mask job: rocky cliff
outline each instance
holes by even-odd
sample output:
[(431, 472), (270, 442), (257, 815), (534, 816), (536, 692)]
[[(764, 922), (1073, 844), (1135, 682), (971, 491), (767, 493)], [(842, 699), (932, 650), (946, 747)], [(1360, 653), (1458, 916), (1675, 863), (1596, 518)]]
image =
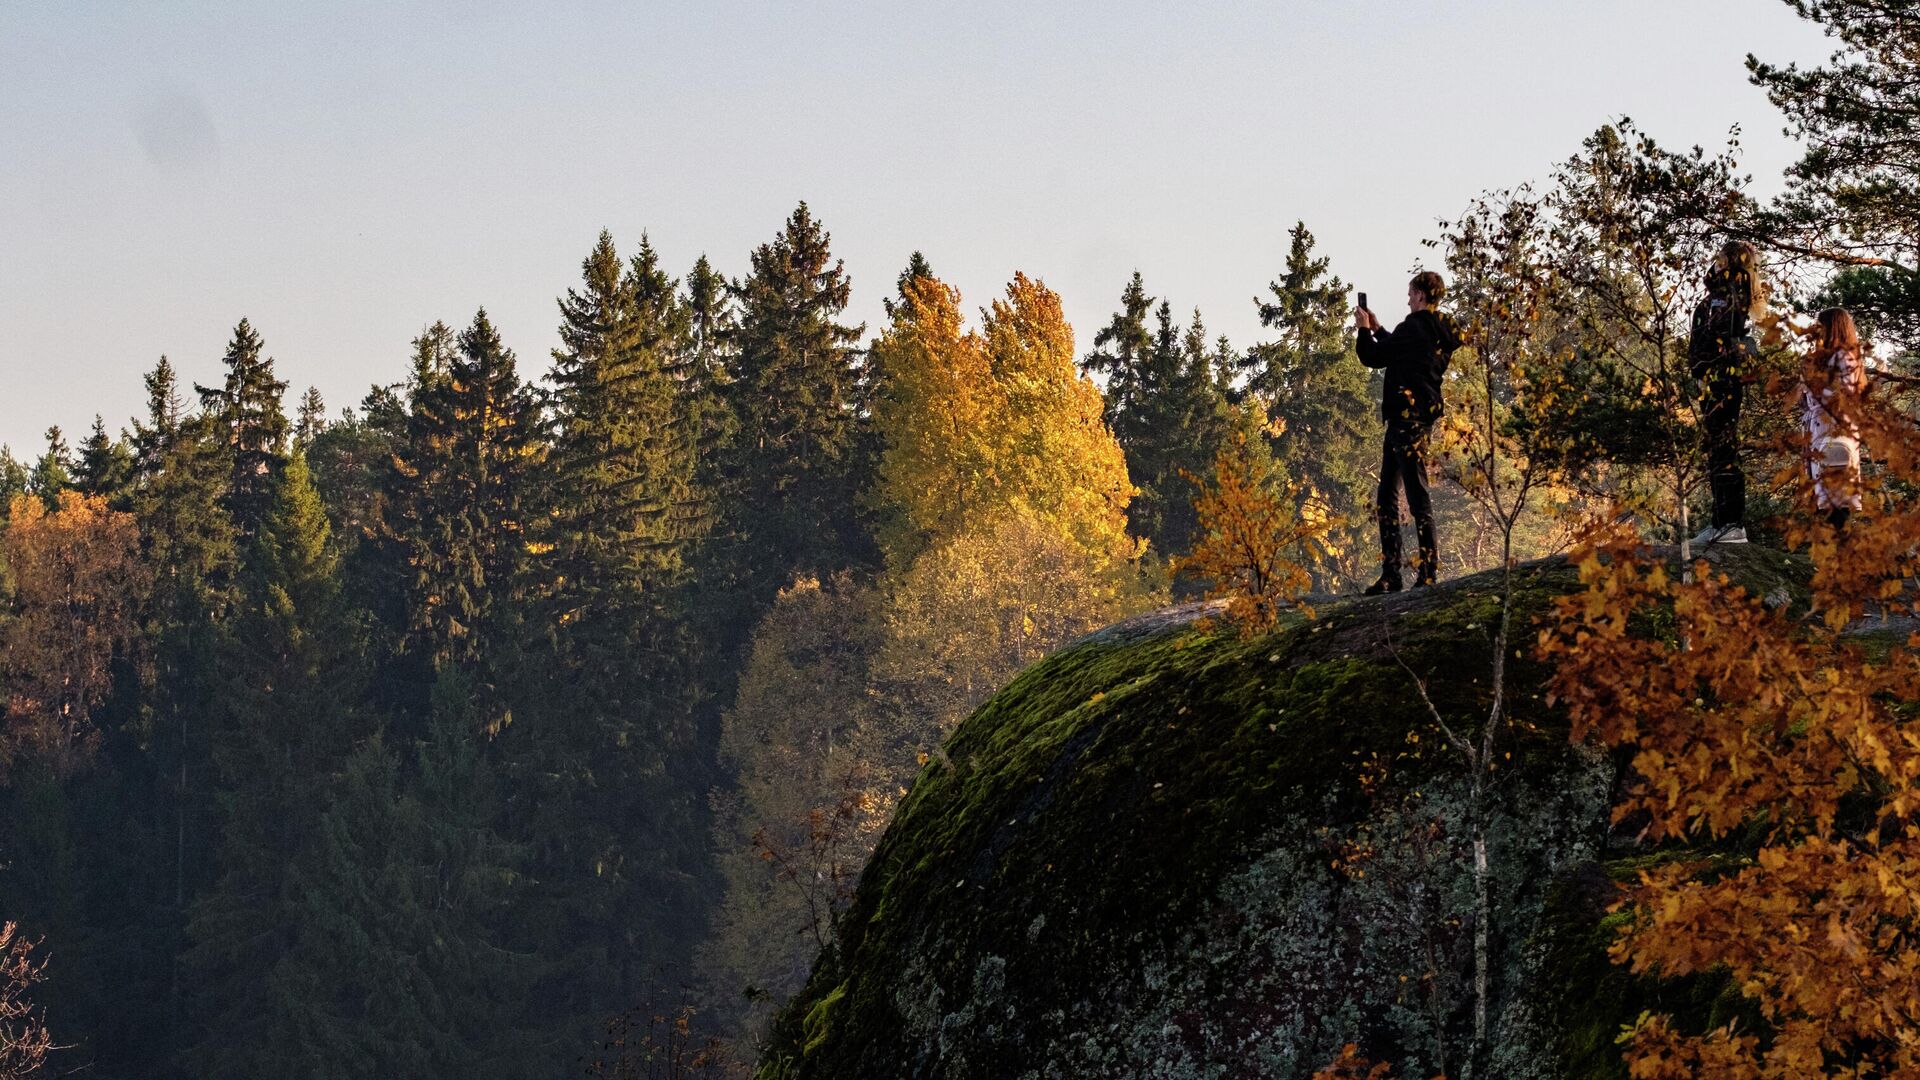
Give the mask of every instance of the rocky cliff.
[[(1466, 844), (1465, 764), (1444, 742), (1417, 691), (1417, 675), (1444, 716), (1472, 724), (1485, 715), (1499, 579), (1488, 573), (1397, 596), (1346, 601), (1252, 639), (1165, 615), (1110, 628), (1030, 668), (963, 724), (912, 785), (806, 990), (783, 1013), (759, 1069), (764, 1078), (1306, 1077), (1350, 1040), (1412, 1077), (1454, 1072), (1472, 1031), (1471, 944), (1476, 916)], [(1650, 856), (1608, 827), (1615, 762), (1568, 739), (1564, 724), (1542, 699), (1530, 620), (1578, 582), (1572, 569), (1556, 560), (1518, 570), (1518, 624), (1509, 671), (1514, 723), (1500, 734), (1501, 766), (1489, 809), (1494, 1077), (1622, 1076), (1612, 1036), (1644, 1007), (1708, 1019), (1733, 1005), (1724, 985), (1638, 981), (1605, 961), (1610, 883)], [(1761, 595), (1784, 595), (1804, 570), (1778, 552), (1755, 546), (1719, 556), (1719, 565)]]

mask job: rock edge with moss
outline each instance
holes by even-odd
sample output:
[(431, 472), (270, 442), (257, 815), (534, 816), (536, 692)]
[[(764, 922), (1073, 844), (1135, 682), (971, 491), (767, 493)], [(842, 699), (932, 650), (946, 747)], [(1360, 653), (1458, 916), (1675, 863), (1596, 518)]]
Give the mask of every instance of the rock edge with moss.
[[(1346, 602), (1252, 639), (1163, 616), (1096, 634), (1029, 669), (967, 719), (912, 785), (804, 992), (781, 1013), (758, 1071), (762, 1078), (944, 1077), (1305, 1077), (1351, 1040), (1413, 1077), (1453, 1068), (1471, 1030), (1467, 981), (1473, 922), (1461, 760), (1444, 748), (1407, 671), (1418, 673), (1448, 718), (1483, 717), (1500, 577), (1489, 572), (1402, 595)], [(1564, 721), (1541, 700), (1531, 620), (1578, 583), (1572, 568), (1556, 559), (1519, 568), (1505, 765), (1490, 818), (1496, 966), (1493, 1073), (1506, 1078), (1622, 1075), (1612, 1036), (1648, 1004), (1704, 1016), (1723, 995), (1717, 986), (1658, 987), (1606, 965), (1603, 908), (1609, 896), (1608, 808), (1615, 763), (1568, 741)], [(1758, 547), (1716, 554), (1716, 564), (1763, 597), (1799, 587), (1805, 568), (1780, 552)]]

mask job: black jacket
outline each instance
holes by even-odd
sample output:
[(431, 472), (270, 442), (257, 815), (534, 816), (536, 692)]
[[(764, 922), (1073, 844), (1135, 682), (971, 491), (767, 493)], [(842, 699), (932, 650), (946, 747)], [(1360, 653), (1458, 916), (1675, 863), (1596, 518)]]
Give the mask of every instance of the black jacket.
[(1389, 421), (1431, 424), (1443, 414), (1442, 379), (1454, 350), (1461, 346), (1460, 334), (1449, 316), (1427, 309), (1411, 313), (1393, 332), (1359, 330), (1355, 348), (1361, 361), (1370, 368), (1384, 369), (1382, 417)]
[(1758, 356), (1758, 349), (1745, 314), (1723, 298), (1709, 297), (1700, 301), (1694, 310), (1688, 349), (1690, 372), (1695, 379), (1742, 378), (1750, 362)]

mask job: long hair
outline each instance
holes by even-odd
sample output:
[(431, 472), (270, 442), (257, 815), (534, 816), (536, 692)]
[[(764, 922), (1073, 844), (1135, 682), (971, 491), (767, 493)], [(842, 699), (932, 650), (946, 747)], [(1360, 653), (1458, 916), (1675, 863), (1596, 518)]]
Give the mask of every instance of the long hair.
[(1817, 317), (1818, 331), (1813, 352), (1816, 358), (1824, 359), (1843, 349), (1852, 353), (1857, 360), (1862, 359), (1860, 351), (1860, 339), (1854, 319), (1846, 308), (1834, 307), (1820, 311)]
[(1756, 246), (1747, 241), (1730, 240), (1723, 245), (1716, 257), (1714, 271), (1710, 278), (1710, 284), (1715, 279), (1733, 310), (1743, 315), (1749, 323), (1762, 319), (1766, 313), (1767, 299), (1766, 284), (1760, 272), (1760, 255)]

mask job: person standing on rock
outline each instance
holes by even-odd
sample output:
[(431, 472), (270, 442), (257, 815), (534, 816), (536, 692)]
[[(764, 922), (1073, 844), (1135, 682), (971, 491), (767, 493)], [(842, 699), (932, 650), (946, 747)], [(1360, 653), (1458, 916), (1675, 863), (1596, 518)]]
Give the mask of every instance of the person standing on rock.
[(1690, 541), (1696, 549), (1712, 544), (1747, 544), (1744, 526), (1745, 480), (1740, 461), (1738, 429), (1745, 384), (1759, 352), (1751, 328), (1765, 313), (1765, 297), (1756, 247), (1744, 241), (1730, 241), (1721, 248), (1706, 278), (1707, 296), (1695, 307), (1688, 349), (1689, 368), (1693, 378), (1702, 384), (1702, 413), (1712, 501), (1711, 523)]
[(1363, 305), (1356, 309), (1357, 353), (1364, 365), (1384, 371), (1382, 410), (1385, 434), (1376, 508), (1381, 535), (1382, 576), (1364, 591), (1368, 595), (1398, 591), (1403, 587), (1400, 506), (1402, 492), (1414, 522), (1418, 546), (1415, 586), (1432, 585), (1437, 578), (1438, 549), (1428, 485), (1428, 466), (1432, 429), (1444, 410), (1442, 380), (1453, 352), (1462, 342), (1452, 319), (1436, 309), (1446, 290), (1442, 277), (1433, 271), (1421, 271), (1408, 286), (1409, 315), (1390, 333), (1384, 332), (1377, 317)]
[(1800, 394), (1803, 423), (1808, 437), (1809, 469), (1814, 485), (1817, 508), (1826, 513), (1829, 524), (1837, 530), (1843, 530), (1852, 512), (1861, 508), (1860, 481), (1861, 442), (1856, 418), (1859, 402), (1867, 387), (1862, 348), (1853, 317), (1845, 308), (1830, 308), (1819, 312), (1815, 345), (1807, 361)]

